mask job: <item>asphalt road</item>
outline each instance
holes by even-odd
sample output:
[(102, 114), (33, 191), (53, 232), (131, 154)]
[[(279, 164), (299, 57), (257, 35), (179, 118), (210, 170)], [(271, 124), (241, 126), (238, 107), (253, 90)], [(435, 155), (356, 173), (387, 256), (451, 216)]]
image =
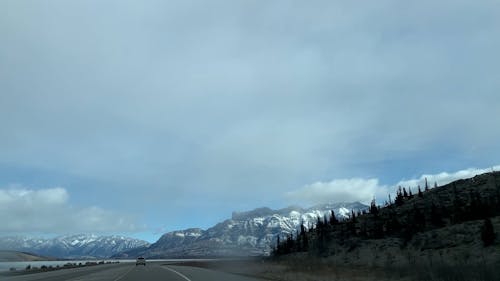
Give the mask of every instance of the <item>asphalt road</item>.
[(49, 272), (30, 274), (10, 277), (0, 276), (0, 280), (19, 281), (30, 281), (34, 280), (41, 281), (136, 281), (196, 281), (262, 281), (266, 279), (253, 278), (202, 268), (188, 266), (170, 265), (163, 262), (148, 262), (147, 266), (136, 266), (135, 263), (127, 263), (104, 265), (71, 269), (67, 269)]

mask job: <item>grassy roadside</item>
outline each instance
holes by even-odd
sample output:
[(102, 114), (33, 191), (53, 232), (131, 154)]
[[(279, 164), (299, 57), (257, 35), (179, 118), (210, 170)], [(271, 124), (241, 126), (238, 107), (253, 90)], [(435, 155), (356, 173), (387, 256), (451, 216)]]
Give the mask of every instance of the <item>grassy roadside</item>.
[(217, 270), (240, 275), (249, 276), (278, 281), (338, 281), (342, 280), (349, 281), (370, 281), (380, 280), (403, 281), (468, 281), (472, 280), (481, 281), (498, 281), (500, 274), (500, 264), (491, 264), (487, 265), (480, 263), (471, 263), (467, 264), (451, 265), (435, 263), (431, 266), (418, 265), (416, 266), (401, 265), (397, 266), (372, 266), (334, 265), (325, 259), (295, 259), (291, 258), (278, 260), (264, 259), (195, 261), (176, 263), (176, 265), (193, 266)]

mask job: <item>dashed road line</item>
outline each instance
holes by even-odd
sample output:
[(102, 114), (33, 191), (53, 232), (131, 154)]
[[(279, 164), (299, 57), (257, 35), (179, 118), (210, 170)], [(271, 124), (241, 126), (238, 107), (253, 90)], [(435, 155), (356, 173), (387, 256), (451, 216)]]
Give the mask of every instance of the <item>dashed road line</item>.
[(122, 279), (123, 278), (135, 268), (133, 267), (132, 266), (129, 270), (122, 275), (112, 281), (118, 281)]

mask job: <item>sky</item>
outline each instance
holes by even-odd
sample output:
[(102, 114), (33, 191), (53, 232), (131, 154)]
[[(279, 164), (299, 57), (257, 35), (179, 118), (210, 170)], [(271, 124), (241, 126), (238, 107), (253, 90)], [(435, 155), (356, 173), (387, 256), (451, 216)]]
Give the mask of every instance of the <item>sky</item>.
[(227, 1), (99, 1), (95, 0), (55, 1), (1, 0), (0, 5), (0, 217), (0, 235), (58, 235), (78, 233), (124, 234), (153, 242), (165, 232), (190, 227), (207, 228), (231, 216), (231, 211), (243, 211), (264, 206), (279, 208), (297, 204), (305, 207), (327, 202), (382, 200), (400, 184), (415, 186), (427, 178), (440, 184), (500, 168), (500, 55), (500, 6), (497, 1)]

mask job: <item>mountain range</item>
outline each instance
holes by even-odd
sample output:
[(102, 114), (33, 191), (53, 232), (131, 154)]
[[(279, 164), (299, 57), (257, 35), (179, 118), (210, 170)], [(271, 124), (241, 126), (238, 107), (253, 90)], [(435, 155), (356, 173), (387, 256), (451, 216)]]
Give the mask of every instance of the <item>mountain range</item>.
[(145, 247), (149, 246), (149, 242), (122, 236), (99, 236), (92, 234), (81, 234), (75, 235), (60, 236), (52, 239), (17, 236), (0, 237), (0, 249), (4, 250), (21, 251), (33, 253), (38, 255), (70, 259), (75, 258), (79, 259), (94, 258), (106, 258), (115, 254), (139, 247)]
[(369, 207), (359, 202), (347, 203), (324, 204), (305, 209), (294, 206), (278, 210), (273, 210), (269, 208), (260, 208), (245, 212), (233, 212), (232, 217), (205, 230), (197, 228), (173, 231), (165, 234), (156, 242), (150, 245), (122, 252), (112, 256), (116, 258), (131, 258), (139, 256), (144, 256), (148, 258), (181, 258), (261, 255), (269, 255), (272, 246), (275, 242), (278, 235), (283, 236), (296, 232), (303, 223), (306, 229), (316, 224), (318, 217), (322, 219), (325, 215), (329, 216), (333, 209), (337, 218), (348, 218), (352, 210), (364, 210)]
[(61, 236), (52, 239), (17, 236), (0, 237), (0, 250), (23, 251), (45, 256), (71, 259), (100, 258), (134, 258), (138, 256), (144, 256), (148, 258), (173, 258), (269, 255), (278, 235), (283, 236), (296, 232), (303, 223), (306, 229), (315, 225), (318, 219), (330, 214), (332, 210), (339, 219), (348, 218), (352, 210), (363, 210), (369, 207), (359, 202), (349, 203), (322, 204), (306, 209), (296, 206), (275, 210), (265, 207), (243, 212), (233, 212), (231, 218), (223, 221), (208, 229), (192, 228), (169, 232), (161, 236), (159, 240), (152, 244), (141, 240), (120, 236), (99, 236), (92, 234), (85, 234)]

